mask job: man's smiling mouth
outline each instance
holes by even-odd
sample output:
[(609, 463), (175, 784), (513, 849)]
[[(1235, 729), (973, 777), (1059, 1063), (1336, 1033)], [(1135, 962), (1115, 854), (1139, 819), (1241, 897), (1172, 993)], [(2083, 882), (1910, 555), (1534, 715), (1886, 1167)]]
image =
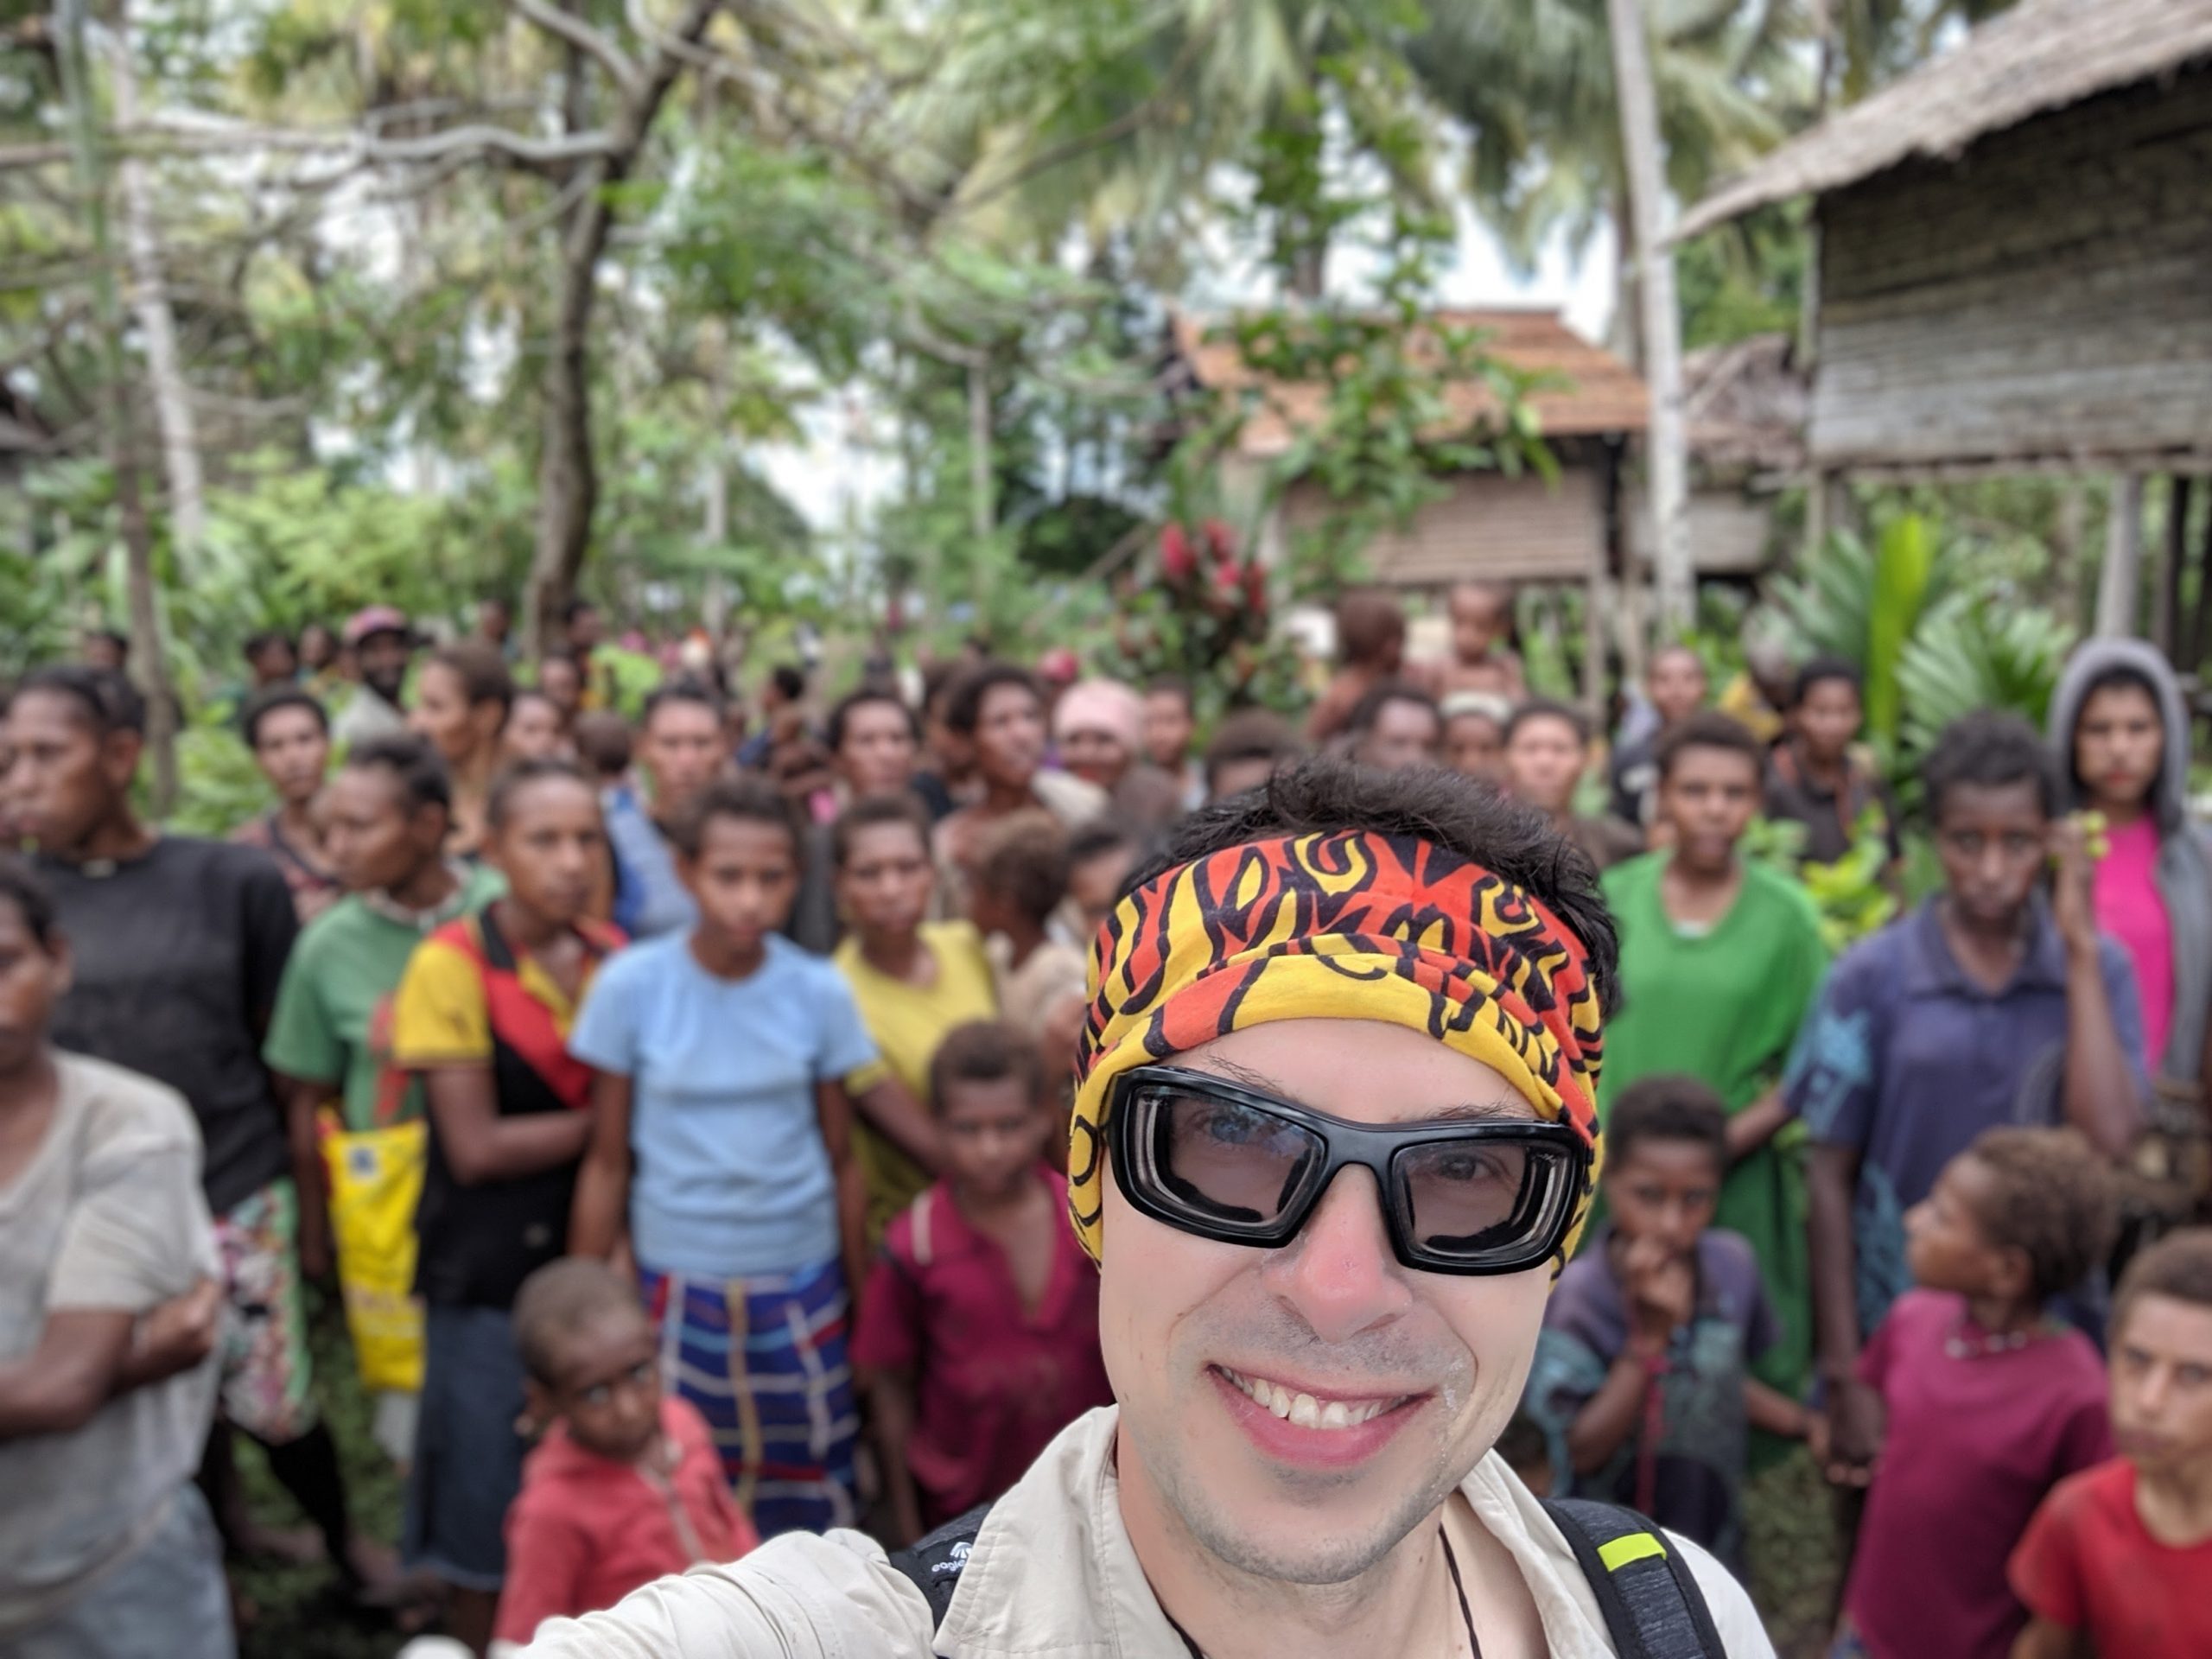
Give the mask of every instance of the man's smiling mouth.
[(1414, 1395), (1337, 1397), (1299, 1391), (1262, 1377), (1250, 1376), (1220, 1364), (1212, 1368), (1240, 1392), (1279, 1419), (1307, 1429), (1341, 1429), (1359, 1426), (1408, 1403)]

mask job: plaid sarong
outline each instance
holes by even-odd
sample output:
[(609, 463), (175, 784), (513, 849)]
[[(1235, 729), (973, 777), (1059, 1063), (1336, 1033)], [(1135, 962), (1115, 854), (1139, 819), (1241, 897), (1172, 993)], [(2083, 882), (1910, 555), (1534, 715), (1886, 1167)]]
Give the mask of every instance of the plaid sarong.
[(735, 1495), (764, 1539), (791, 1531), (819, 1532), (855, 1524), (855, 1452), (859, 1425), (847, 1351), (849, 1303), (840, 1264), (833, 1262), (791, 1274), (722, 1281), (664, 1272), (639, 1264), (643, 1298), (659, 1334), (664, 1387), (693, 1404), (705, 1418)]

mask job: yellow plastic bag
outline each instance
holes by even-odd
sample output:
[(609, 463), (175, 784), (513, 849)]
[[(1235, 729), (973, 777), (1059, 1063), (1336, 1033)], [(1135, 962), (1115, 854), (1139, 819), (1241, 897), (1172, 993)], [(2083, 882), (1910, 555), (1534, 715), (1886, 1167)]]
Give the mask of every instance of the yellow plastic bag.
[(329, 1186), (333, 1237), (342, 1297), (362, 1385), (372, 1391), (419, 1392), (423, 1372), (423, 1317), (422, 1305), (413, 1294), (417, 1254), (416, 1214), (423, 1186), (427, 1149), (427, 1124), (422, 1121), (358, 1132), (346, 1132), (326, 1113), (321, 1143)]

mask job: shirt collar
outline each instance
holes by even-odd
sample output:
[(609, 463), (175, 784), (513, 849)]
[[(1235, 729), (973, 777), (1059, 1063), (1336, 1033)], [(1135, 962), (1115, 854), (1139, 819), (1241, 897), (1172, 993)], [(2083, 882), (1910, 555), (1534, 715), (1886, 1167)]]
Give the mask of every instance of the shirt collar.
[(1924, 899), (1910, 918), (1914, 944), (1904, 989), (1919, 994), (1949, 994), (1981, 1001), (2003, 1001), (2026, 991), (2063, 990), (2067, 980), (2064, 946), (2041, 895), (2031, 899), (2028, 949), (2009, 982), (1993, 994), (1967, 975), (1951, 951), (1936, 912), (1941, 894)]

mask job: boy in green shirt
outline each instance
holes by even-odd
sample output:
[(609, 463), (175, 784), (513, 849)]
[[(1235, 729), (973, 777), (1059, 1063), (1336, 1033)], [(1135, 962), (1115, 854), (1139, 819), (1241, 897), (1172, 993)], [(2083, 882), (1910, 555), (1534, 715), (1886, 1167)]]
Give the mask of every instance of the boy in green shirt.
[(1796, 1144), (1777, 1142), (1786, 1117), (1779, 1089), (1788, 1058), (1824, 976), (1827, 959), (1811, 899), (1788, 876), (1740, 858), (1738, 847), (1762, 799), (1764, 758), (1754, 735), (1725, 715), (1695, 714), (1670, 730), (1659, 747), (1655, 826), (1668, 845), (1606, 872), (1600, 882), (1621, 936), (1621, 1007), (1607, 1027), (1604, 1104), (1644, 1076), (1687, 1073), (1711, 1086), (1726, 1107), (1729, 1166), (1714, 1223), (1751, 1241), (1783, 1330), (1752, 1370), (1758, 1379), (1796, 1398), (1805, 1382), (1810, 1359), (1809, 1274), (1802, 1169)]

